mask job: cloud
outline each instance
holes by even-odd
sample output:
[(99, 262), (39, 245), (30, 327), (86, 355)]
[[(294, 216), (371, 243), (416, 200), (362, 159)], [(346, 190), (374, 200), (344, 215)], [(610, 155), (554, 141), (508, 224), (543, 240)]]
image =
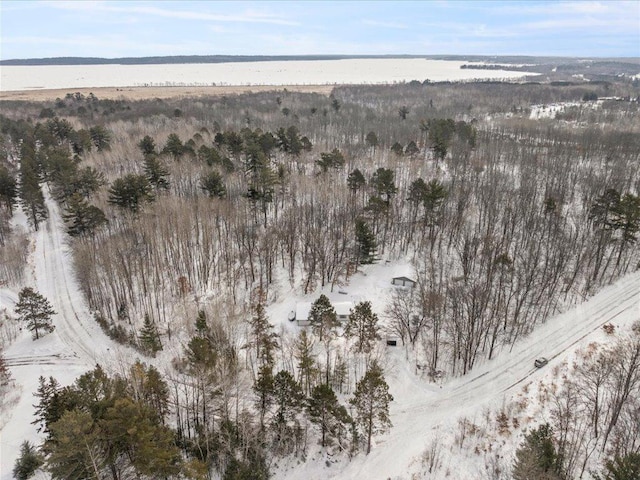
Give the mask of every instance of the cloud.
[(631, 17), (620, 18), (616, 23), (612, 23), (609, 19), (600, 17), (567, 17), (563, 18), (553, 18), (530, 22), (523, 23), (518, 26), (529, 30), (547, 30), (552, 29), (556, 30), (577, 29), (582, 29), (603, 28), (607, 30), (611, 30), (618, 31), (622, 28), (638, 28), (638, 22)]
[(46, 3), (49, 7), (77, 12), (94, 13), (113, 13), (137, 15), (146, 15), (167, 18), (200, 21), (211, 21), (229, 23), (258, 23), (288, 26), (296, 26), (300, 23), (271, 13), (254, 10), (250, 10), (237, 14), (230, 15), (226, 14), (215, 14), (199, 10), (175, 10), (154, 6), (163, 4), (146, 5), (139, 5), (114, 2), (88, 1), (78, 2), (63, 1), (59, 2)]
[(618, 1), (605, 2), (595, 1), (559, 1), (551, 2), (547, 1), (541, 2), (513, 2), (495, 3), (493, 8), (489, 9), (495, 14), (515, 15), (543, 15), (547, 16), (568, 15), (628, 15), (634, 8), (638, 10), (638, 5), (637, 1)]
[[(29, 36), (11, 37), (2, 43), (21, 45), (32, 45), (40, 47), (38, 57), (63, 57), (70, 56), (116, 58), (121, 57), (167, 55), (174, 55), (209, 54), (211, 43), (200, 41), (186, 41), (178, 44), (157, 42), (149, 43), (134, 41), (125, 36), (113, 34), (100, 36), (80, 35), (62, 38), (49, 36)], [(11, 58), (20, 58), (17, 56), (5, 56), (4, 59)], [(44, 44), (48, 49), (42, 48)]]
[(368, 26), (385, 28), (398, 29), (406, 29), (409, 27), (404, 24), (393, 22), (382, 21), (366, 19), (362, 21), (363, 24)]

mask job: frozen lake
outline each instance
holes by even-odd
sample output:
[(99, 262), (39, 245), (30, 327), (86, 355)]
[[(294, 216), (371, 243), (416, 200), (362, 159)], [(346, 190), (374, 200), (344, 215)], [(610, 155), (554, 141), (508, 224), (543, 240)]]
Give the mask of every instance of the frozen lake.
[(0, 66), (0, 91), (7, 91), (73, 88), (155, 86), (294, 85), (352, 84), (389, 84), (414, 80), (449, 81), (477, 79), (512, 79), (532, 74), (503, 70), (483, 70), (461, 69), (461, 65), (468, 62), (421, 59), (348, 59), (342, 60), (292, 61), (245, 62), (208, 64), (117, 65), (29, 66)]

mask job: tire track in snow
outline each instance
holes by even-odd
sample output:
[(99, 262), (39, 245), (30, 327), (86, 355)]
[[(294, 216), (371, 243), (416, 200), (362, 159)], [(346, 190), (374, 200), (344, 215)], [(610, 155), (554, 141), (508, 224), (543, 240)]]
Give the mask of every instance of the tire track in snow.
[(59, 354), (53, 354), (51, 355), (35, 355), (13, 356), (5, 357), (5, 362), (6, 366), (10, 367), (32, 365), (56, 365), (60, 364), (71, 365), (79, 365), (81, 364), (76, 357)]
[[(45, 190), (45, 197), (49, 211), (49, 217), (40, 227), (36, 252), (42, 256), (43, 262), (36, 265), (36, 277), (40, 292), (51, 301), (57, 314), (54, 318), (55, 331), (59, 337), (71, 350), (75, 356), (80, 358), (87, 366), (94, 366), (105, 354), (104, 347), (112, 342), (94, 321), (84, 301), (84, 297), (75, 284), (73, 276), (72, 260), (61, 238), (62, 221), (59, 208)], [(44, 272), (37, 268), (43, 264)]]

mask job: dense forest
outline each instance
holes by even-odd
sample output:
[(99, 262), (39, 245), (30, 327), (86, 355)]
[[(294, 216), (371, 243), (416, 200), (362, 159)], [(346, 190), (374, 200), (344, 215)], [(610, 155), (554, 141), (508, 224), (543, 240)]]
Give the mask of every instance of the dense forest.
[[(615, 279), (640, 268), (640, 120), (638, 86), (624, 80), (614, 83), (580, 84), (430, 83), (336, 87), (330, 96), (281, 91), (240, 95), (141, 101), (107, 100), (71, 93), (50, 103), (2, 102), (0, 124), (0, 280), (21, 286), (28, 249), (26, 236), (12, 233), (12, 216), (19, 205), (35, 231), (47, 218), (46, 200), (51, 196), (62, 208), (79, 282), (100, 326), (115, 340), (138, 350), (151, 364), (137, 363), (116, 374), (97, 367), (66, 388), (53, 379), (41, 378), (37, 414), (46, 439), (41, 449), (53, 478), (268, 478), (271, 464), (284, 456), (305, 459), (312, 444), (347, 457), (369, 453), (373, 437), (392, 427), (388, 409), (393, 397), (385, 380), (385, 336), (396, 336), (408, 353), (423, 359), (429, 379), (460, 376), (513, 345), (555, 314), (581, 302)], [(573, 478), (585, 459), (575, 438), (589, 438), (612, 459), (638, 453), (638, 445), (619, 420), (631, 421), (640, 388), (638, 339), (617, 347), (619, 365), (604, 354), (578, 370), (573, 391), (592, 385), (596, 404), (566, 396), (556, 402), (559, 437), (543, 427), (526, 438), (516, 468), (526, 469), (527, 451), (549, 440), (566, 453), (552, 458), (555, 478)], [(373, 311), (368, 300), (356, 304), (347, 323), (340, 326), (330, 300), (318, 292), (338, 290), (373, 264), (403, 260), (413, 265), (417, 287), (395, 290), (385, 310)], [(293, 336), (278, 331), (265, 312), (289, 290), (314, 296), (311, 328)], [(585, 415), (599, 415), (591, 432), (562, 422), (578, 403)], [(621, 392), (603, 414), (604, 392)], [(165, 372), (153, 366), (154, 357), (169, 361)], [(138, 424), (137, 434), (123, 438), (122, 429)], [(552, 115), (551, 104), (563, 105)]]

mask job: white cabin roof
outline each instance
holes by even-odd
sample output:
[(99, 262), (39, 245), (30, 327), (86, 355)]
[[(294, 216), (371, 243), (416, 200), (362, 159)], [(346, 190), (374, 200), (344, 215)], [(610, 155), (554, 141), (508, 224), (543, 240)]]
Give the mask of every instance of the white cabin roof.
[[(310, 311), (313, 303), (307, 302), (301, 302), (296, 304), (295, 313), (295, 320), (300, 321), (308, 320)], [(342, 302), (336, 302), (332, 304), (338, 316), (346, 316), (350, 314), (350, 310), (354, 307), (354, 303), (349, 301)]]
[(299, 321), (302, 320), (308, 320), (309, 314), (311, 309), (312, 303), (308, 302), (302, 302), (296, 304), (295, 319)]
[(333, 304), (333, 305), (337, 315), (340, 316), (345, 316), (350, 314), (350, 311), (354, 306), (353, 302), (337, 302)]

